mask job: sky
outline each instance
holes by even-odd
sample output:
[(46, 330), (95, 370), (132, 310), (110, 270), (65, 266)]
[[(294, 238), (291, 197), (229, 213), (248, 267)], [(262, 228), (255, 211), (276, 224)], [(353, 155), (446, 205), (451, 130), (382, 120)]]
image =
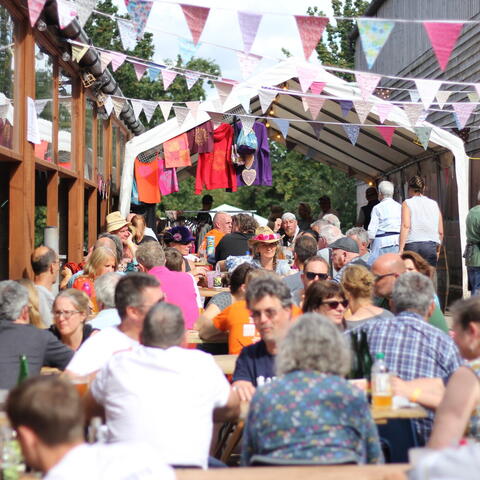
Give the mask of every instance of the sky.
[[(255, 74), (276, 63), (280, 59), (284, 57), (280, 49), (285, 48), (293, 55), (303, 57), (303, 51), (296, 24), (293, 15), (306, 15), (308, 6), (317, 6), (328, 15), (332, 13), (329, 0), (244, 0), (237, 2), (222, 0), (183, 0), (189, 4), (210, 7), (211, 10), (200, 40), (241, 50), (243, 45), (237, 18), (237, 10), (264, 14), (251, 52), (264, 57), (254, 72)], [(154, 60), (159, 63), (168, 58), (175, 59), (178, 52), (178, 37), (167, 33), (167, 31), (191, 40), (191, 35), (180, 7), (174, 0), (161, 1), (155, 0), (146, 29), (154, 34), (155, 54)], [(220, 66), (223, 77), (242, 81), (236, 52), (204, 43), (199, 48), (196, 56), (212, 60)], [(123, 0), (114, 0), (122, 13), (126, 11)]]

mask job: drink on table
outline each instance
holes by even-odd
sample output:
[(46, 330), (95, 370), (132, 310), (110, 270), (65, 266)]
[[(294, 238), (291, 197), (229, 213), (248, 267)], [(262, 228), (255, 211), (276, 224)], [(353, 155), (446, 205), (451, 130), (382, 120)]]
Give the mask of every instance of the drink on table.
[(387, 369), (384, 359), (384, 353), (380, 352), (376, 354), (376, 359), (372, 367), (371, 374), (372, 402), (373, 408), (387, 408), (392, 406), (392, 393), (390, 379), (390, 375)]
[(17, 384), (19, 384), (25, 380), (29, 377), (29, 367), (28, 360), (26, 356), (26, 355), (21, 354), (19, 357), (19, 373), (17, 381)]

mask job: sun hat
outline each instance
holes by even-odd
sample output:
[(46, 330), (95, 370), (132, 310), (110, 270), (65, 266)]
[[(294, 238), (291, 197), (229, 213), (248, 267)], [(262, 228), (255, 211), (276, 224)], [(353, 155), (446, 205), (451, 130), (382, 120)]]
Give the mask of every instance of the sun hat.
[(339, 249), (352, 253), (359, 253), (359, 249), (358, 245), (352, 238), (348, 237), (341, 237), (329, 245), (328, 244), (328, 248), (333, 249)]
[(274, 232), (267, 226), (260, 226), (255, 230), (255, 234), (249, 241), (250, 244), (253, 245), (257, 243), (275, 243), (280, 241), (280, 236)]
[(120, 229), (126, 225), (130, 225), (130, 222), (129, 222), (123, 217), (119, 211), (115, 211), (107, 215), (106, 220), (106, 228), (108, 233), (111, 233)]
[(187, 227), (183, 226), (175, 226), (165, 233), (164, 237), (164, 241), (167, 243), (175, 242), (176, 243), (189, 243), (195, 240), (190, 231)]

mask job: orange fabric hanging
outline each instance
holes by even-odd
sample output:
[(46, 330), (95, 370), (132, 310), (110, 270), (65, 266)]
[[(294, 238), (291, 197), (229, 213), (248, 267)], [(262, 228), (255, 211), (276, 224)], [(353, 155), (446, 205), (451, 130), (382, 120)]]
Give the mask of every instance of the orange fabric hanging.
[(135, 177), (137, 185), (139, 201), (152, 204), (161, 202), (161, 197), (159, 183), (159, 169), (157, 157), (149, 163), (143, 163), (136, 157), (134, 166), (135, 168)]
[(191, 166), (191, 162), (190, 153), (187, 134), (185, 133), (166, 141), (163, 145), (164, 151), (165, 168), (174, 168), (178, 167)]

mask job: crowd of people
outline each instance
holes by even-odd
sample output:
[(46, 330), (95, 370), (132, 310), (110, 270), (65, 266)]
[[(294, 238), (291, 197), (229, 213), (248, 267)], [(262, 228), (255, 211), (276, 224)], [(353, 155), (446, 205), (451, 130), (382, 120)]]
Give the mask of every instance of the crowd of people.
[[(366, 190), (367, 204), (360, 209), (356, 225), (342, 234), (340, 218), (326, 195), (319, 198), (320, 215), (315, 220), (310, 205), (300, 202), (297, 214), (274, 207), (267, 226), (259, 226), (251, 215), (201, 212), (203, 238), (196, 238), (183, 222), (157, 235), (139, 214), (123, 218), (119, 211), (106, 217), (106, 228), (80, 264), (69, 262), (60, 267), (59, 255), (46, 245), (35, 248), (31, 258), (33, 279), (0, 281), (0, 388), (10, 390), (6, 404), (8, 418), (19, 439), (27, 463), (50, 479), (95, 478), (174, 478), (173, 468), (225, 466), (209, 455), (216, 441), (214, 423), (238, 420), (243, 402), (249, 405), (240, 455), (242, 465), (382, 463), (384, 459), (381, 440), (365, 393), (345, 379), (352, 367), (351, 335), (363, 334), (372, 358), (381, 352), (390, 373), (392, 392), (426, 408), (428, 416), (412, 421), (419, 444), (438, 450), (460, 444), (465, 435), (480, 442), (480, 296), (458, 302), (453, 309), (453, 325), (448, 329), (434, 285), (443, 231), (442, 215), (436, 202), (424, 195), (425, 183), (417, 175), (408, 181), (409, 197), (401, 205), (393, 199), (395, 186), (388, 180)], [(211, 353), (187, 347), (187, 332), (194, 329), (205, 342), (225, 343), (228, 353), (238, 356), (232, 378), (226, 378)], [(467, 264), (474, 294), (478, 290), (478, 269), (478, 207), (473, 208), (467, 221)], [(84, 429), (97, 416), (105, 420), (107, 443), (85, 444)], [(225, 288), (207, 301), (201, 293), (213, 276), (220, 277)], [(27, 358), (30, 379), (18, 382), (22, 356)], [(81, 402), (73, 384), (81, 381), (90, 385)], [(56, 367), (62, 375), (40, 375), (42, 367)], [(460, 454), (473, 463), (475, 450)], [(208, 194), (203, 199), (208, 211), (213, 199)], [(53, 293), (60, 272), (59, 293)]]

